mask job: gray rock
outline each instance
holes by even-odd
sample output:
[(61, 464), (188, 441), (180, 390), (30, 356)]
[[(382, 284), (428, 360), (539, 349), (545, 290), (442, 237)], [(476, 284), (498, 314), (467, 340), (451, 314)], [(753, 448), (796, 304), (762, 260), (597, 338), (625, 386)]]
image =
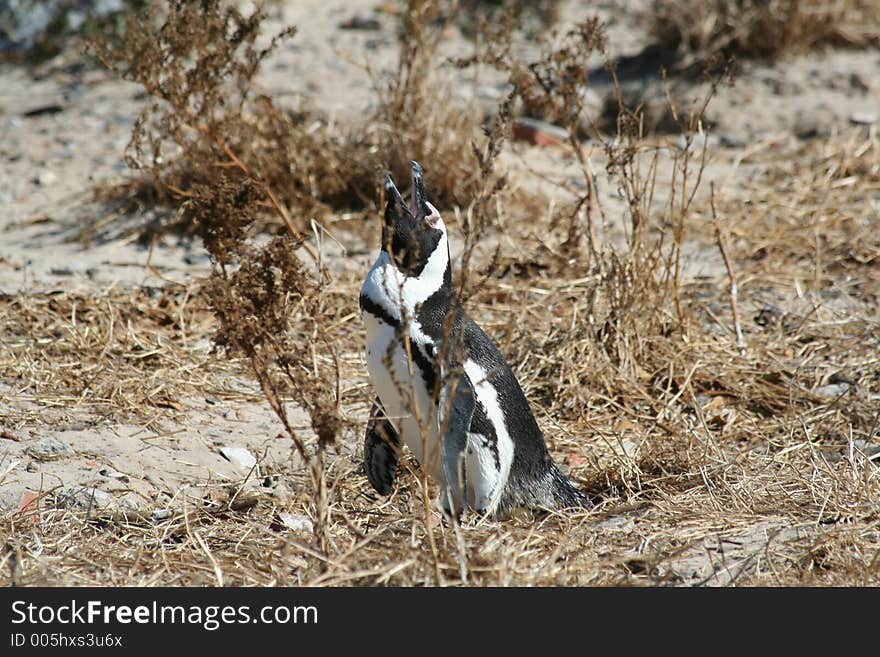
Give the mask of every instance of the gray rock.
[(153, 522), (157, 522), (168, 518), (172, 515), (172, 511), (169, 509), (157, 509), (152, 514), (151, 518)]
[(867, 459), (880, 466), (880, 444), (876, 443), (871, 443), (863, 439), (853, 440), (853, 447), (864, 455)]
[(89, 485), (71, 485), (61, 489), (54, 494), (54, 507), (79, 511), (86, 511), (90, 518), (100, 517), (117, 519), (127, 517), (149, 518), (154, 509), (141, 496), (132, 491), (120, 491), (112, 494)]
[(8, 512), (17, 509), (21, 498), (21, 492), (18, 490), (14, 490), (10, 488), (0, 488), (0, 512)]
[(305, 515), (296, 513), (292, 514), (288, 512), (279, 512), (279, 518), (285, 526), (294, 531), (306, 531), (311, 533), (314, 529), (312, 521)]
[(27, 2), (20, 0), (10, 0), (3, 10), (2, 17), (9, 26), (4, 30), (6, 34), (0, 43), (4, 49), (11, 49), (15, 46), (20, 46), (30, 47), (38, 36), (48, 27), (53, 17), (53, 8), (47, 4)]
[(696, 402), (701, 408), (705, 406), (712, 401), (712, 396), (704, 393), (700, 393), (696, 395)]
[(747, 139), (738, 135), (729, 133), (725, 133), (719, 136), (721, 145), (727, 148), (745, 148), (749, 143)]
[(62, 508), (80, 510), (105, 510), (113, 506), (113, 497), (104, 491), (93, 487), (83, 486), (69, 486), (61, 490), (55, 494), (55, 507)]
[(356, 30), (373, 31), (381, 29), (381, 24), (379, 20), (373, 17), (367, 16), (356, 15), (338, 25), (339, 28), (345, 30)]
[(842, 449), (827, 450), (823, 451), (823, 455), (827, 458), (829, 462), (835, 463), (850, 459), (852, 457), (858, 458), (863, 457), (876, 466), (880, 468), (880, 444), (860, 439), (852, 440), (852, 454), (848, 444)]
[(48, 437), (39, 440), (26, 448), (25, 452), (34, 459), (40, 461), (44, 461), (55, 460), (73, 454), (73, 451), (68, 444), (54, 437)]
[(629, 440), (623, 440), (621, 444), (625, 455), (631, 458), (635, 458), (638, 452), (639, 448), (639, 444)]
[(822, 386), (815, 389), (814, 393), (825, 398), (834, 399), (843, 396), (848, 392), (851, 386), (847, 383), (836, 383)]

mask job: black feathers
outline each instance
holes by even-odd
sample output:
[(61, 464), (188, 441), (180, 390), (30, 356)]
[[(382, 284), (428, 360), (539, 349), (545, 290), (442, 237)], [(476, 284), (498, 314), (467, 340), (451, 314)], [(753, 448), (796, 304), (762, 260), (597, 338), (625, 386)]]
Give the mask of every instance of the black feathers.
[(374, 489), (382, 495), (390, 495), (396, 476), (396, 472), (399, 460), (400, 443), (398, 434), (386, 417), (377, 397), (373, 404), (364, 439), (364, 469), (367, 477)]

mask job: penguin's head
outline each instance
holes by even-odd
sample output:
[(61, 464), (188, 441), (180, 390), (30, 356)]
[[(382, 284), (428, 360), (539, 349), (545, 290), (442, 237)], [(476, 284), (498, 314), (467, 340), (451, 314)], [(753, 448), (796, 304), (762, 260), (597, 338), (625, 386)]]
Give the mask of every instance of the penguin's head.
[(438, 247), (445, 250), (440, 257), (448, 257), (448, 249), (445, 245), (446, 228), (438, 211), (427, 199), (422, 168), (416, 161), (411, 161), (412, 191), (409, 205), (404, 199), (396, 187), (390, 175), (386, 175), (385, 182), (386, 204), (382, 237), (382, 249), (387, 252), (394, 266), (407, 276), (420, 276)]

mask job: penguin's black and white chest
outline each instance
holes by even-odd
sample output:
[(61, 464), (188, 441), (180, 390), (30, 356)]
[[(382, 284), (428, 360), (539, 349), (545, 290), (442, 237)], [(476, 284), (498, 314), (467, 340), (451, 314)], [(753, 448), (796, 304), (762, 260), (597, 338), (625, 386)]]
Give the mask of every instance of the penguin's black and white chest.
[(366, 332), (366, 346), (367, 366), (371, 381), (382, 404), (385, 414), (396, 428), (401, 438), (420, 462), (436, 473), (439, 466), (435, 465), (439, 432), (439, 421), (434, 391), (442, 374), (436, 360), (437, 346), (418, 320), (418, 310), (437, 290), (443, 279), (446, 262), (445, 252), (437, 249), (435, 259), (429, 261), (419, 276), (405, 276), (394, 267), (387, 253), (381, 252), (365, 280), (360, 293), (360, 305)]
[[(499, 503), (513, 459), (514, 446), (501, 405), (506, 395), (495, 386), (492, 363), (481, 362), (479, 354), (494, 353), (494, 346), (476, 326), (462, 316), (458, 324), (448, 323), (448, 308), (438, 300), (448, 283), (448, 252), (444, 237), (422, 271), (417, 276), (403, 276), (392, 264), (386, 253), (382, 252), (367, 277), (361, 290), (360, 301), (366, 332), (367, 367), (385, 415), (391, 422), (400, 438), (450, 498), (441, 493), (441, 502), (448, 508), (462, 508), (465, 503), (482, 512), (492, 512)], [(453, 329), (463, 348), (460, 366), (465, 379), (450, 377), (439, 358), (445, 339), (451, 339)], [(449, 464), (449, 448), (444, 452), (444, 430), (447, 443), (453, 433), (460, 441), (461, 462)], [(447, 379), (467, 382), (467, 398), (449, 398), (456, 394)], [(457, 494), (449, 471), (460, 467), (462, 489)], [(451, 427), (455, 416), (468, 408), (462, 427)], [(467, 342), (473, 342), (474, 357), (468, 355)], [(427, 313), (422, 310), (431, 305), (440, 306)]]

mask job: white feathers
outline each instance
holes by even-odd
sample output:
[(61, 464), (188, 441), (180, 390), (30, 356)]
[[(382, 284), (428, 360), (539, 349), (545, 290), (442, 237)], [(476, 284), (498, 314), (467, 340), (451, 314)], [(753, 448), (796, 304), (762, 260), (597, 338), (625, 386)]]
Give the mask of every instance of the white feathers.
[[(367, 363), (370, 378), (387, 416), (397, 430), (399, 435), (420, 462), (428, 465), (432, 473), (439, 468), (439, 452), (437, 445), (439, 430), (434, 404), (417, 367), (410, 359), (399, 339), (395, 328), (368, 312), (363, 312), (366, 327)], [(421, 334), (423, 343), (431, 340), (412, 327), (410, 333)], [(426, 455), (422, 429), (419, 424), (426, 429), (427, 451)], [(411, 349), (418, 348), (416, 339), (411, 338)]]
[(498, 462), (496, 463), (494, 452), (485, 444), (485, 439), (477, 434), (469, 434), (468, 447), (468, 464), (467, 479), (469, 491), (474, 493), (473, 507), (493, 512), (498, 503), (509, 474), (514, 452), (514, 444), (508, 432), (503, 411), (499, 403), (497, 392), (489, 378), (489, 373), (475, 361), (469, 359), (464, 362), (464, 370), (471, 382), (478, 402), (483, 408), (489, 421), (495, 429), (497, 440)]

